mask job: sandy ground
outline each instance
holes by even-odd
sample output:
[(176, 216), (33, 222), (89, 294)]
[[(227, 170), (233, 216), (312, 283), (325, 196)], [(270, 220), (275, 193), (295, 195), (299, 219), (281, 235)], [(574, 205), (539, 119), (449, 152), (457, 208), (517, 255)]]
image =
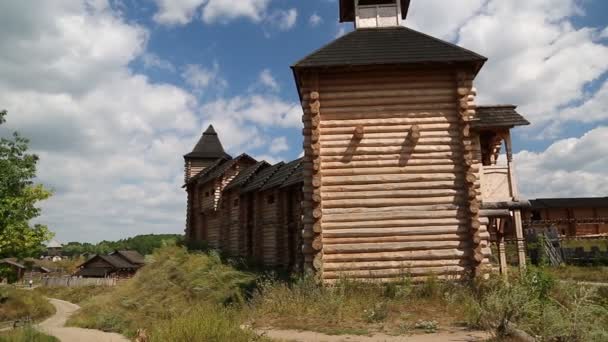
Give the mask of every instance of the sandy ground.
[(302, 342), (405, 342), (469, 342), (484, 341), (490, 338), (490, 334), (483, 332), (474, 332), (462, 330), (457, 330), (449, 332), (441, 332), (432, 334), (403, 336), (392, 336), (381, 334), (377, 334), (370, 336), (343, 335), (337, 336), (327, 335), (314, 332), (286, 330), (276, 330), (259, 330), (258, 333), (276, 340)]
[(108, 333), (96, 330), (76, 328), (69, 328), (64, 326), (66, 322), (72, 314), (80, 308), (79, 306), (65, 301), (54, 299), (48, 299), (56, 308), (56, 314), (38, 325), (37, 329), (46, 334), (54, 336), (63, 342), (129, 342), (128, 339), (118, 334)]

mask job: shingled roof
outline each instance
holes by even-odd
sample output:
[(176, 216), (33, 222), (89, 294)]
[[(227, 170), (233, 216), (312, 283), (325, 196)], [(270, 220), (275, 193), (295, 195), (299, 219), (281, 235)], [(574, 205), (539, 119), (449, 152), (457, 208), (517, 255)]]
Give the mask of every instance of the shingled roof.
[(473, 64), (476, 72), (483, 66), (487, 58), (466, 49), (405, 27), (358, 29), (332, 42), (296, 63), (292, 68), (307, 68), (349, 66), (398, 65), (414, 65), (444, 63), (449, 64)]
[(228, 161), (232, 159), (227, 157), (218, 159), (215, 161), (210, 165), (201, 171), (196, 175), (189, 179), (187, 183), (184, 187), (188, 184), (190, 184), (196, 182), (201, 179), (204, 178), (215, 170), (223, 164)]
[[(340, 0), (340, 22), (351, 22), (355, 20), (355, 4), (353, 0)], [(400, 0), (401, 4), (402, 19), (406, 19), (409, 10), (410, 4), (410, 0)]]
[(594, 198), (564, 198), (542, 199), (530, 200), (533, 209), (547, 209), (554, 208), (558, 209), (569, 208), (608, 208), (608, 197), (598, 197)]
[(303, 164), (301, 161), (290, 176), (283, 183), (281, 187), (283, 187), (283, 188), (303, 183), (304, 179), (303, 174)]
[(211, 159), (224, 157), (230, 159), (232, 157), (226, 153), (220, 141), (217, 133), (211, 124), (203, 134), (199, 141), (194, 148), (192, 152), (184, 156), (185, 159), (196, 158)]
[(271, 166), (267, 161), (261, 161), (250, 167), (242, 171), (226, 186), (224, 190), (227, 191), (242, 186), (248, 182), (257, 172)]
[(250, 156), (246, 154), (242, 154), (237, 157), (219, 165), (213, 169), (204, 176), (199, 178), (199, 183), (205, 183), (211, 180), (218, 178), (235, 165), (242, 159), (249, 159), (254, 162), (256, 162), (256, 160)]
[(289, 178), (302, 162), (301, 158), (290, 162), (279, 169), (264, 185), (261, 189), (261, 192), (272, 188), (279, 187)]
[(516, 111), (517, 106), (511, 105), (498, 105), (496, 106), (478, 106), (476, 110), (478, 116), (478, 120), (472, 121), (471, 126), (478, 129), (489, 128), (505, 128), (529, 125), (531, 123)]
[(261, 171), (242, 189), (242, 193), (245, 193), (258, 190), (263, 187), (268, 180), (281, 168), (286, 164), (283, 162), (279, 162), (281, 163), (276, 164)]

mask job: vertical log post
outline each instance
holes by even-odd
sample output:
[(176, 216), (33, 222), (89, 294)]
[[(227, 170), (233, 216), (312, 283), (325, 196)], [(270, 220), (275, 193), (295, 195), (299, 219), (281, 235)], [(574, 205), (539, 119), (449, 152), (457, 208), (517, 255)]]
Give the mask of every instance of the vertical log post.
[[(520, 271), (523, 272), (526, 270), (526, 254), (521, 211), (518, 209), (513, 211), (513, 218), (515, 227), (518, 255), (518, 260)], [(514, 176), (513, 157), (512, 142), (510, 132), (505, 132), (505, 143), (508, 165), (508, 173), (509, 187), (514, 201), (519, 201), (519, 195), (515, 175)]]
[(504, 278), (507, 279), (508, 277), (508, 268), (506, 254), (505, 238), (504, 229), (504, 223), (505, 223), (504, 219), (497, 219), (496, 225), (496, 229), (497, 245), (499, 257), (500, 271)]
[(478, 276), (482, 274), (481, 266), (485, 257), (483, 253), (482, 238), (479, 230), (481, 226), (479, 214), (480, 205), (477, 194), (476, 185), (478, 182), (478, 172), (475, 167), (474, 162), (475, 158), (472, 149), (474, 145), (474, 141), (471, 137), (471, 121), (476, 114), (476, 110), (475, 99), (476, 91), (473, 87), (472, 76), (467, 72), (463, 71), (457, 73), (457, 92), (460, 116), (461, 132), (461, 138), (463, 149), (462, 162), (465, 172), (464, 172), (466, 188), (465, 191), (468, 195), (468, 214), (472, 248), (473, 250), (471, 263), (473, 276)]
[(302, 232), (303, 245), (302, 250), (304, 258), (304, 271), (310, 271), (318, 273), (322, 272), (323, 259), (322, 255), (323, 245), (321, 231), (321, 224), (323, 213), (321, 199), (321, 188), (322, 182), (320, 157), (321, 151), (319, 140), (320, 134), (321, 106), (319, 90), (319, 82), (317, 73), (307, 75), (306, 79), (307, 87), (309, 92), (304, 94), (303, 98), (307, 98), (307, 103), (303, 103), (304, 111), (303, 120), (305, 127), (311, 127), (303, 131), (304, 135), (304, 157), (303, 162), (304, 174), (309, 176), (304, 177), (304, 196), (303, 201), (304, 215), (304, 226)]

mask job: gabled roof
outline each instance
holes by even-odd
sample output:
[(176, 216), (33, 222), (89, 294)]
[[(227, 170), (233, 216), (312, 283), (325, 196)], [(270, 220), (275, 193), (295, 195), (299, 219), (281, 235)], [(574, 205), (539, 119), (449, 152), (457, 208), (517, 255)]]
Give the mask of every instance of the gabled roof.
[(471, 126), (476, 129), (491, 128), (509, 128), (517, 126), (521, 126), (530, 125), (530, 122), (516, 111), (517, 106), (511, 105), (497, 105), (493, 106), (478, 106), (476, 110), (479, 119), (472, 121)]
[(198, 178), (199, 183), (205, 183), (220, 177), (226, 172), (240, 161), (244, 159), (247, 159), (254, 163), (257, 161), (250, 156), (246, 154), (241, 154), (241, 155), (233, 159), (219, 165), (210, 171), (203, 177)]
[(189, 184), (196, 182), (200, 179), (204, 178), (205, 177), (219, 167), (224, 163), (232, 159), (230, 158), (220, 158), (215, 161), (196, 175), (189, 179), (186, 184), (186, 185), (182, 186), (185, 187)]
[(119, 256), (123, 258), (127, 261), (135, 265), (141, 265), (145, 264), (145, 258), (139, 252), (131, 250), (124, 250), (122, 251), (116, 251), (111, 254), (113, 256)]
[(608, 197), (598, 197), (594, 198), (563, 198), (543, 199), (539, 199), (531, 200), (532, 209), (548, 209), (555, 208), (553, 209), (576, 208), (608, 208)]
[(90, 259), (83, 263), (80, 267), (85, 267), (94, 260), (98, 258), (106, 262), (113, 267), (119, 269), (136, 269), (140, 266), (135, 265), (128, 261), (118, 256), (112, 255), (93, 255)]
[(302, 162), (303, 158), (300, 158), (288, 163), (282, 167), (270, 177), (268, 181), (264, 185), (261, 189), (261, 192), (272, 188), (279, 187), (289, 178)]
[(59, 241), (53, 239), (48, 242), (46, 246), (48, 248), (62, 248), (62, 244), (58, 242)]
[(2, 259), (1, 261), (0, 259), (0, 264), (6, 264), (14, 266), (21, 269), (26, 269), (26, 266), (20, 263), (15, 260), (11, 259)]
[(293, 69), (306, 68), (352, 66), (397, 65), (450, 64), (471, 64), (477, 73), (487, 59), (487, 58), (466, 49), (405, 27), (358, 29), (335, 40), (324, 47), (301, 60), (294, 65)]
[(282, 161), (281, 163), (276, 164), (261, 171), (242, 189), (242, 193), (245, 193), (258, 190), (263, 187), (266, 182), (282, 167), (285, 165)]
[(241, 171), (224, 189), (226, 191), (242, 186), (248, 182), (257, 172), (271, 166), (268, 162), (264, 161), (260, 161), (254, 165)]
[(281, 187), (283, 187), (283, 188), (303, 183), (304, 179), (303, 175), (303, 171), (304, 167), (303, 168), (303, 163), (300, 163), (295, 169), (291, 176), (285, 180)]
[(191, 153), (185, 155), (184, 158), (188, 159), (193, 158), (211, 159), (220, 158), (224, 157), (225, 158), (231, 159), (231, 156), (226, 153), (213, 126), (211, 124), (203, 134)]
[[(355, 8), (353, 0), (340, 0), (340, 22), (351, 22), (355, 20)], [(401, 4), (401, 11), (402, 19), (406, 19), (409, 10), (410, 4), (410, 0), (400, 0)]]

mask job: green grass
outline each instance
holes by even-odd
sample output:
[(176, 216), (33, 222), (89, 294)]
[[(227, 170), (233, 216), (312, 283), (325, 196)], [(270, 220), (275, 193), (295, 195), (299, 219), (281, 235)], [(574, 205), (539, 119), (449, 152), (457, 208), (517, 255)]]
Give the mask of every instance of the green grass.
[(79, 304), (79, 305), (96, 296), (104, 294), (110, 294), (114, 289), (113, 287), (95, 286), (88, 286), (84, 287), (39, 287), (33, 290), (46, 297), (64, 300), (72, 303)]
[(55, 310), (53, 306), (40, 294), (33, 291), (16, 289), (12, 287), (0, 287), (0, 322), (23, 319), (28, 317), (34, 320), (41, 320), (54, 314)]
[(8, 332), (0, 333), (0, 342), (60, 342), (57, 338), (43, 334), (37, 331), (30, 327), (16, 329)]
[(599, 282), (608, 283), (608, 267), (604, 266), (605, 267), (598, 266), (594, 267), (564, 266), (558, 267), (546, 268), (547, 272), (551, 273), (555, 278), (562, 280), (567, 280), (589, 282)]

